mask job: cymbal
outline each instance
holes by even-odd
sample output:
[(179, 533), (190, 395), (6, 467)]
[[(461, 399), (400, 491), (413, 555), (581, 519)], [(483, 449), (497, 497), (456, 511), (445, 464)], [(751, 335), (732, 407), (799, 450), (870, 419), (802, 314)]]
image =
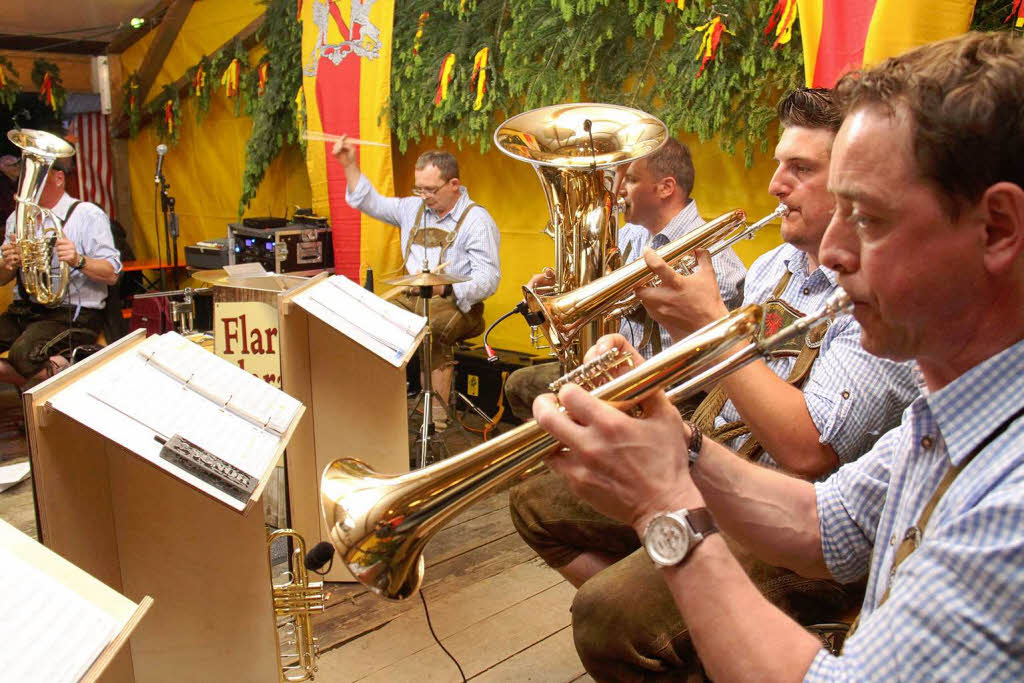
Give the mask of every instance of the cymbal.
[(408, 275), (401, 277), (383, 280), (383, 283), (393, 285), (419, 287), (443, 285), (469, 281), (470, 278), (442, 273), (421, 272)]
[(227, 271), (222, 268), (217, 269), (203, 270), (195, 271), (190, 273), (191, 277), (206, 283), (215, 284), (226, 282), (229, 277)]

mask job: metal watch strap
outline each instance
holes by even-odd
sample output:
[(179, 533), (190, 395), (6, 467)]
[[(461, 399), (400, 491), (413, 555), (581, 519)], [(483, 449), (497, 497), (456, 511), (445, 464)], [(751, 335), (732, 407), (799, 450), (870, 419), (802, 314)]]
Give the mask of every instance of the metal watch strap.
[(703, 439), (703, 435), (698, 426), (689, 421), (685, 422), (691, 433), (688, 445), (688, 452), (689, 460), (691, 467), (697, 460), (701, 451)]

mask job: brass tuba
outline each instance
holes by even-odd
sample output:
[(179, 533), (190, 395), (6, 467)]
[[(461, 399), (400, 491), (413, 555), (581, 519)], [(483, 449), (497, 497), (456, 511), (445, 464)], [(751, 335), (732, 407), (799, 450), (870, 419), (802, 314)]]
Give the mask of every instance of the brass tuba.
[(74, 155), (74, 148), (62, 138), (47, 132), (28, 129), (17, 129), (8, 132), (8, 139), (22, 150), (23, 167), (18, 185), (15, 232), (15, 240), (20, 251), (22, 280), (25, 290), (41, 304), (56, 305), (64, 299), (69, 283), (70, 270), (67, 263), (60, 262), (55, 281), (52, 266), (55, 241), (64, 237), (61, 220), (49, 209), (38, 205), (50, 168), (56, 159)]
[[(617, 203), (612, 186), (612, 168), (644, 157), (660, 148), (668, 138), (667, 128), (660, 120), (642, 111), (615, 105), (576, 103), (539, 108), (512, 117), (499, 126), (494, 133), (495, 144), (503, 153), (533, 165), (544, 191), (555, 241), (555, 294), (571, 291), (616, 269), (622, 261), (617, 248)], [(606, 331), (604, 320), (591, 320), (558, 355), (565, 370), (579, 365), (584, 351)]]
[[(288, 581), (278, 584), (272, 582), (272, 594), (278, 654), (281, 666), (279, 676), (281, 683), (311, 680), (317, 669), (318, 646), (313, 634), (311, 613), (324, 611), (326, 597), (322, 581), (311, 582), (304, 561), (306, 550), (303, 537), (292, 529), (279, 529), (267, 534), (268, 560), (271, 546), (277, 538), (291, 538), (293, 545), (289, 558)], [(293, 635), (295, 652), (283, 652), (281, 629), (289, 629)]]
[[(532, 420), (443, 462), (402, 475), (380, 475), (358, 459), (335, 460), (323, 472), (320, 489), (322, 510), (332, 543), (355, 578), (384, 598), (399, 600), (413, 595), (420, 588), (425, 566), (421, 551), (447, 520), (502, 485), (541, 470), (541, 459), (559, 449), (559, 443)], [(667, 394), (675, 404), (712, 384), (725, 375), (797, 337), (805, 335), (814, 325), (847, 309), (850, 303), (844, 291), (838, 290), (820, 312), (805, 317), (765, 340), (753, 340), (763, 313), (759, 305), (744, 306), (688, 336), (637, 367), (592, 390), (592, 394), (622, 410), (631, 410), (655, 391), (685, 379)], [(594, 363), (586, 363), (572, 372), (575, 376), (611, 378), (609, 365), (622, 364), (611, 352)], [(737, 341), (752, 339), (732, 354)]]
[[(563, 356), (581, 329), (600, 315), (606, 320), (613, 320), (629, 313), (640, 304), (633, 291), (639, 287), (659, 284), (658, 279), (649, 269), (644, 259), (639, 258), (626, 265), (577, 289), (556, 295), (541, 293), (528, 286), (523, 287), (524, 298), (530, 316), (553, 350), (563, 363), (567, 361)], [(709, 249), (712, 257), (742, 239), (751, 237), (767, 224), (788, 212), (788, 208), (781, 203), (774, 211), (750, 226), (745, 226), (745, 213), (741, 210), (734, 210), (706, 223), (658, 249), (656, 253), (671, 266), (688, 275), (695, 266), (694, 252), (701, 249)]]

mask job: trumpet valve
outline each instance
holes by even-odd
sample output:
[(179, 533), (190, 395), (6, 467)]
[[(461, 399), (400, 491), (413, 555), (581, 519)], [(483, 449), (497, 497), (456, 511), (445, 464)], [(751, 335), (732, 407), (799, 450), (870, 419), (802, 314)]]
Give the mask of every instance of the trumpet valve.
[(558, 378), (549, 384), (549, 388), (554, 394), (567, 384), (576, 384), (589, 391), (615, 378), (614, 370), (621, 367), (628, 369), (633, 367), (632, 357), (626, 354), (621, 354), (617, 348), (613, 348), (596, 358), (583, 364), (566, 374)]

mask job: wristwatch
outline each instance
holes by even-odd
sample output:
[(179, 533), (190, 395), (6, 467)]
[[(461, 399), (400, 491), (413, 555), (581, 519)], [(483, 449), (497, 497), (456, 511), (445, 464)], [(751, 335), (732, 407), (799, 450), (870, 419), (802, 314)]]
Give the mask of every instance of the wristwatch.
[(84, 254), (80, 254), (79, 259), (73, 268), (76, 270), (80, 270), (85, 267), (86, 263), (86, 257)]
[(684, 508), (673, 512), (660, 513), (649, 522), (643, 532), (643, 545), (648, 555), (656, 565), (663, 567), (675, 566), (683, 562), (696, 545), (706, 537), (718, 531), (710, 512), (707, 508), (698, 508), (690, 510)]

